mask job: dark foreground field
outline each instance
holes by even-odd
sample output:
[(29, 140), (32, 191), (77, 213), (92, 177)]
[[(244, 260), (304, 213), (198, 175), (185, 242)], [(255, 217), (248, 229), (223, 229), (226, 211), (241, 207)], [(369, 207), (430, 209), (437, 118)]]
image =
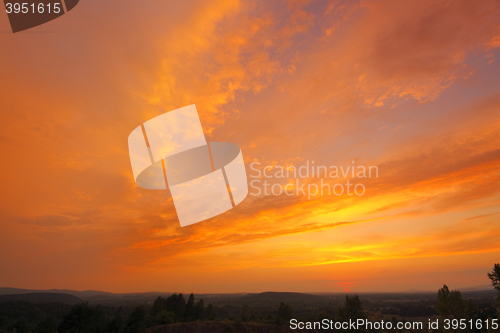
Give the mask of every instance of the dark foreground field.
[[(187, 332), (198, 333), (226, 333), (235, 332), (258, 333), (281, 333), (290, 332), (290, 329), (286, 326), (270, 325), (254, 323), (244, 323), (240, 322), (238, 323), (227, 321), (222, 321), (220, 322), (202, 322), (182, 323), (160, 326), (148, 329), (144, 332), (149, 333), (183, 333)], [(307, 332), (315, 332), (310, 330)], [(301, 330), (294, 330), (297, 331)]]

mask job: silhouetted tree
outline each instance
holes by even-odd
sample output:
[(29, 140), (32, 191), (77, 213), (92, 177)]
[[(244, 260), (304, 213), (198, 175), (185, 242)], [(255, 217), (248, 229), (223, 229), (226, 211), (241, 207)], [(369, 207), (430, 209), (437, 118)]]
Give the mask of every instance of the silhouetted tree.
[(214, 304), (210, 303), (207, 308), (207, 318), (210, 320), (215, 320), (216, 316), (215, 310), (213, 305)]
[(103, 310), (99, 305), (94, 307), (89, 305), (86, 303), (82, 303), (74, 306), (69, 313), (64, 316), (58, 330), (61, 333), (94, 333), (105, 332), (106, 326), (106, 319)]
[(136, 333), (140, 332), (145, 328), (146, 324), (146, 312), (144, 308), (144, 306), (140, 305), (135, 308), (130, 315), (127, 321), (127, 324), (124, 331), (126, 333)]
[(203, 299), (199, 299), (201, 300), (196, 304), (195, 311), (195, 319), (198, 320), (203, 319), (204, 309), (204, 303)]
[(498, 291), (500, 292), (500, 264), (496, 263), (494, 266), (493, 271), (490, 273), (488, 273), (488, 276), (492, 282), (493, 287)]
[(345, 301), (344, 305), (339, 306), (337, 313), (337, 321), (349, 321), (349, 319), (353, 320), (360, 319), (365, 319), (366, 315), (363, 310), (361, 302), (359, 296), (357, 295), (350, 296), (346, 294)]
[(291, 306), (282, 302), (281, 302), (279, 307), (278, 312), (277, 324), (280, 325), (284, 324), (288, 322), (292, 319), (293, 314), (293, 310)]
[(174, 310), (175, 316), (175, 321), (178, 322), (184, 321), (185, 313), (186, 302), (182, 293), (177, 295), (175, 302)]
[(188, 299), (185, 309), (185, 314), (184, 319), (186, 322), (190, 322), (195, 320), (195, 300), (194, 295), (195, 294), (191, 293)]
[(459, 319), (464, 319), (470, 315), (470, 310), (467, 302), (463, 300), (460, 291), (450, 291), (447, 285), (443, 285), (443, 288), (439, 289), (435, 305), (437, 312), (443, 317), (448, 317), (452, 316)]
[[(464, 319), (466, 321), (472, 320), (474, 321), (479, 318), (479, 313), (475, 309), (471, 302), (462, 299), (462, 294), (458, 291), (450, 291), (446, 285), (443, 285), (443, 288), (439, 289), (435, 305), (436, 309), (441, 316), (445, 318), (455, 318), (460, 320)], [(452, 329), (444, 331), (465, 332), (476, 332), (477, 330), (467, 327), (465, 330), (461, 329), (454, 330)]]
[(166, 310), (168, 311), (175, 312), (175, 307), (177, 300), (177, 294), (173, 294), (165, 300), (164, 305)]
[(159, 324), (161, 325), (174, 323), (175, 321), (175, 313), (170, 311), (162, 310), (157, 316)]
[(121, 314), (122, 308), (120, 307), (113, 318), (109, 323), (107, 327), (107, 332), (112, 333), (118, 333), (122, 331), (124, 324), (123, 318), (122, 318)]
[(490, 273), (488, 273), (488, 276), (490, 279), (494, 288), (498, 291), (498, 295), (496, 305), (499, 309), (500, 307), (500, 265), (499, 263), (495, 263), (494, 266), (493, 271)]
[[(349, 320), (355, 321), (358, 319), (366, 319), (367, 317), (362, 307), (361, 301), (358, 295), (349, 296), (346, 293), (344, 305), (340, 305), (337, 310), (337, 314), (336, 319), (338, 321), (345, 322), (349, 322)], [(352, 330), (349, 332), (359, 332), (364, 330)]]
[(161, 311), (165, 308), (165, 301), (160, 295), (155, 301), (150, 311), (151, 316), (155, 316)]

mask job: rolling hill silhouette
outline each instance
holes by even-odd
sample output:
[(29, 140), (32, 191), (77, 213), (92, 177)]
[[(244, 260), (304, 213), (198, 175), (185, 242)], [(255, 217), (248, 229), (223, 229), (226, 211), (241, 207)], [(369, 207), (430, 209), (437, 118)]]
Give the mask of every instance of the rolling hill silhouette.
[(60, 303), (72, 305), (84, 302), (82, 299), (73, 295), (62, 293), (43, 293), (39, 292), (37, 293), (11, 294), (0, 295), (0, 302), (14, 302), (23, 301), (33, 303)]

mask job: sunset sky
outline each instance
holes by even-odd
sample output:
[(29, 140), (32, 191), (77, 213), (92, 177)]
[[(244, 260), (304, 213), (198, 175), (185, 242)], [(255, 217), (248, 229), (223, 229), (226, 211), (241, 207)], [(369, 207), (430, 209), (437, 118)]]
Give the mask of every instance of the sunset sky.
[[(310, 292), (436, 290), (445, 283), (453, 289), (490, 284), (487, 274), (500, 259), (500, 1), (324, 1), (84, 0), (68, 14), (41, 26), (13, 35), (6, 13), (0, 13), (0, 146), (1, 152), (0, 249), (0, 287), (138, 292), (153, 291), (211, 293), (281, 291)], [(210, 220), (181, 228), (168, 191), (141, 189), (135, 184), (128, 152), (128, 135), (136, 127), (155, 116), (195, 103), (208, 141), (227, 141), (240, 145), (248, 176), (256, 174), (250, 168), (251, 162), (277, 166), (304, 165), (308, 160), (324, 166), (377, 165), (380, 177), (363, 180), (367, 192), (362, 196), (249, 196), (235, 208)]]

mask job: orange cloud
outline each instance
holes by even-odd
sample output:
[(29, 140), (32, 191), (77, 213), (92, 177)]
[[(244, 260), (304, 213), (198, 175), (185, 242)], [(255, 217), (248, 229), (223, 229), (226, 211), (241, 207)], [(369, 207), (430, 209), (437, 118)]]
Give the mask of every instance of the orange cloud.
[[(203, 291), (240, 291), (246, 284), (253, 291), (285, 287), (300, 291), (340, 287), (336, 281), (353, 281), (352, 288), (368, 288), (366, 280), (355, 281), (352, 277), (376, 268), (377, 288), (392, 287), (384, 278), (405, 275), (403, 261), (420, 263), (429, 275), (443, 265), (451, 272), (475, 270), (459, 283), (478, 283), (500, 246), (496, 240), (499, 196), (500, 136), (498, 62), (490, 62), (498, 56), (499, 6), (495, 1), (419, 2), (380, 1), (369, 3), (290, 1), (283, 3), (230, 1), (171, 3), (157, 1), (147, 6), (133, 2), (117, 10), (112, 4), (90, 3), (68, 18), (46, 26), (53, 34), (2, 35), (0, 62), (3, 79), (0, 83), (0, 143), (4, 159), (1, 176), (3, 199), (0, 203), (0, 264), (7, 271), (0, 284), (19, 287), (101, 289), (124, 291), (164, 289), (164, 283), (187, 290), (201, 272), (206, 278)], [(365, 181), (366, 195), (354, 198), (347, 196), (269, 196), (251, 197), (228, 213), (192, 227), (180, 228), (169, 193), (136, 188), (131, 172), (126, 139), (131, 130), (153, 116), (195, 102), (209, 140), (239, 143), (248, 164), (257, 159), (263, 165), (300, 165), (313, 160), (319, 165), (378, 165), (381, 176)], [(444, 283), (424, 279), (423, 288)], [(318, 178), (303, 181), (317, 184)]]

